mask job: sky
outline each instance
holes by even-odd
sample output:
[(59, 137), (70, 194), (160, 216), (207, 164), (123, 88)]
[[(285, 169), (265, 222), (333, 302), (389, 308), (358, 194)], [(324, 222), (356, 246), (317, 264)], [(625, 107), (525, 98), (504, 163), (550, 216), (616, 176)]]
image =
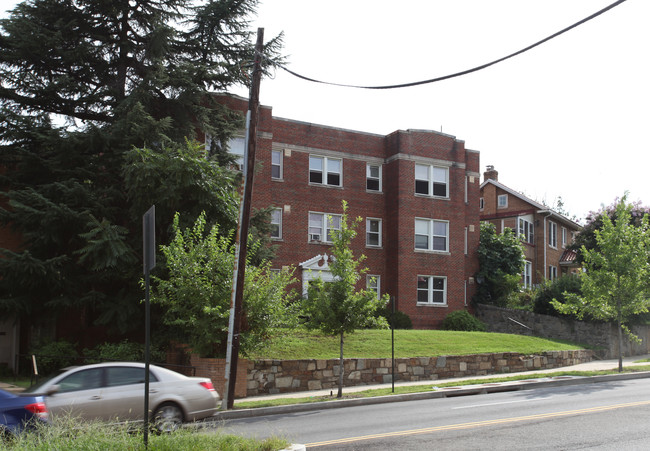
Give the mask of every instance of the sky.
[[(372, 90), (332, 86), (302, 80), (282, 70), (261, 81), (260, 103), (272, 107), (274, 116), (383, 135), (399, 130), (418, 129), (441, 131), (465, 142), (466, 148), (480, 152), (481, 175), (488, 164), (498, 170), (500, 182), (551, 208), (560, 196), (568, 213), (580, 219), (629, 192), (628, 200), (650, 204), (648, 173), (650, 166), (649, 124), (650, 116), (650, 26), (650, 0), (628, 0), (604, 14), (525, 53), (477, 72), (440, 82), (402, 89)], [(435, 78), (470, 69), (516, 52), (604, 8), (615, 0), (358, 0), (260, 0), (256, 17), (251, 18), (251, 29), (264, 28), (265, 42), (284, 31), (284, 54), (288, 56), (288, 69), (308, 77), (335, 83), (369, 86), (399, 84)], [(18, 3), (12, 0), (0, 0), (2, 12)], [(244, 97), (249, 94), (243, 87), (231, 91)]]

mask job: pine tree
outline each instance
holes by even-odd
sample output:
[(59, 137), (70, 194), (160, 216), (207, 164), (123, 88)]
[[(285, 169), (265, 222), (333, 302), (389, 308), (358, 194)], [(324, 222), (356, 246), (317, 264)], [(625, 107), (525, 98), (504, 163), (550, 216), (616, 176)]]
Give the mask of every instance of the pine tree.
[[(168, 235), (175, 210), (191, 215), (204, 210), (226, 230), (234, 224), (237, 200), (233, 175), (200, 152), (192, 140), (206, 131), (224, 148), (231, 134), (243, 125), (240, 117), (216, 103), (210, 93), (248, 82), (244, 66), (252, 57), (254, 47), (246, 18), (255, 11), (256, 0), (205, 1), (199, 7), (186, 0), (101, 1), (91, 0), (27, 0), (16, 7), (8, 19), (0, 20), (0, 195), (4, 198), (0, 210), (0, 224), (12, 228), (23, 239), (20, 249), (6, 249), (0, 241), (0, 315), (19, 315), (36, 321), (75, 308), (100, 323), (123, 330), (139, 323), (140, 301), (141, 216), (153, 202), (164, 215), (156, 218), (160, 235)], [(155, 168), (168, 170), (156, 180), (167, 189), (147, 183)], [(273, 54), (280, 45), (279, 37), (268, 43), (266, 51)], [(173, 166), (177, 158), (189, 158), (190, 164)], [(205, 177), (220, 176), (206, 184)]]

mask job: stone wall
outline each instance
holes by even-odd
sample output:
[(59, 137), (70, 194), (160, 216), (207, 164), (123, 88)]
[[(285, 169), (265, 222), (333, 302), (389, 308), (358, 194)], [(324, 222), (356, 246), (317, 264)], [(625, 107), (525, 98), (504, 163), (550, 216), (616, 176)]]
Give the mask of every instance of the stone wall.
[[(615, 324), (610, 323), (577, 321), (568, 318), (537, 314), (529, 311), (507, 309), (494, 306), (478, 304), (475, 308), (475, 313), (478, 318), (486, 323), (490, 332), (496, 332), (534, 336), (552, 339), (564, 340), (597, 348), (595, 352), (598, 357), (608, 359), (618, 357), (618, 333)], [(632, 326), (632, 332), (641, 339), (640, 343), (632, 342), (624, 336), (623, 349), (624, 355), (641, 355), (650, 353), (650, 326)]]
[[(587, 350), (545, 352), (537, 355), (524, 355), (513, 353), (479, 354), (475, 355), (408, 358), (395, 359), (395, 381), (431, 381), (440, 379), (557, 368), (591, 361), (593, 353)], [(248, 362), (247, 395), (251, 396), (338, 388), (339, 359), (325, 360), (261, 360)], [(389, 384), (392, 380), (392, 359), (344, 359), (344, 386), (380, 384)]]

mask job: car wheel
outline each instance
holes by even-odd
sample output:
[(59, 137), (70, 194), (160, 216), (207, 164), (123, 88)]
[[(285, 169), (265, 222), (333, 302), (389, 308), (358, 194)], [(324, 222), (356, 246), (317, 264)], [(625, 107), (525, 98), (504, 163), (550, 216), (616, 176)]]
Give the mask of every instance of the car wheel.
[(181, 409), (177, 404), (171, 403), (162, 403), (155, 411), (153, 417), (153, 423), (154, 427), (157, 431), (162, 433), (175, 431), (183, 424), (183, 413)]

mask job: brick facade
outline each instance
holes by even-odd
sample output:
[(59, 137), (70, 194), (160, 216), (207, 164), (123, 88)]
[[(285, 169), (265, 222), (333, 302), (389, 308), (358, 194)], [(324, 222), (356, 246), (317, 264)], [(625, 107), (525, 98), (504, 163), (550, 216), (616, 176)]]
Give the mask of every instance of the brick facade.
[[(573, 241), (573, 235), (583, 229), (580, 225), (568, 218), (498, 182), (498, 173), (491, 165), (484, 174), (484, 180), (480, 187), (481, 204), (480, 219), (494, 224), (499, 234), (507, 227), (515, 231), (520, 237), (524, 245), (525, 258), (528, 263), (530, 271), (530, 279), (525, 284), (537, 285), (546, 280), (577, 271), (578, 268), (574, 261), (575, 254), (565, 248)], [(503, 202), (499, 203), (500, 196)]]
[[(398, 309), (410, 316), (415, 328), (436, 328), (449, 312), (466, 308), (474, 292), (473, 277), (478, 269), (477, 249), (479, 241), (479, 153), (465, 148), (464, 142), (450, 135), (426, 130), (400, 130), (386, 136), (342, 129), (273, 117), (271, 107), (262, 106), (260, 111), (252, 208), (274, 207), (281, 210), (281, 237), (273, 242), (278, 246), (273, 267), (293, 266), (297, 268), (296, 277), (300, 279), (307, 274), (307, 268), (299, 266), (330, 253), (330, 244), (309, 238), (310, 213), (342, 214), (341, 200), (348, 201), (350, 218), (363, 217), (352, 245), (356, 256), (364, 254), (367, 258), (364, 262), (369, 274), (379, 276), (380, 291), (395, 297)], [(447, 228), (446, 247), (443, 251), (415, 249), (415, 218)], [(429, 167), (448, 178), (445, 195), (415, 194), (415, 164)], [(310, 156), (340, 164), (339, 183), (334, 186), (310, 182)], [(431, 284), (445, 283), (444, 302), (435, 297), (435, 302), (418, 303), (418, 276), (430, 276)], [(381, 221), (381, 246), (366, 246), (366, 218)], [(381, 190), (366, 189), (366, 173), (368, 164), (381, 168)], [(243, 112), (247, 109), (247, 99), (222, 94), (219, 99), (233, 109)], [(272, 178), (272, 151), (281, 156), (282, 177)], [(429, 243), (435, 239), (430, 234)]]

